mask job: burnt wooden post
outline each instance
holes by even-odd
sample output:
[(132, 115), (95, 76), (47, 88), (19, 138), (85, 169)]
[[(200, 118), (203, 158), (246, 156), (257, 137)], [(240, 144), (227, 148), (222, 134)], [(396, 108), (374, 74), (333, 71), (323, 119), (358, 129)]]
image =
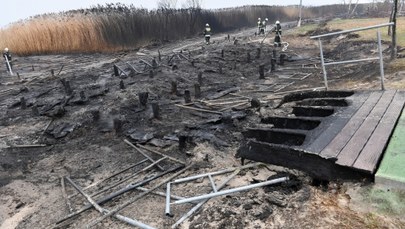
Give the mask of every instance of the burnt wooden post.
[(201, 86), (203, 83), (203, 73), (202, 72), (198, 72), (198, 82)]
[(189, 90), (185, 90), (184, 93), (184, 97), (186, 105), (187, 104), (191, 103), (191, 94)]
[(86, 96), (84, 91), (80, 91), (79, 95), (81, 100), (84, 100), (82, 101), (86, 100)]
[(250, 52), (247, 52), (247, 63), (250, 63), (251, 61), (251, 57)]
[(261, 48), (257, 48), (256, 59), (259, 59), (261, 56)]
[(260, 75), (259, 79), (265, 79), (264, 69), (264, 65), (262, 63), (259, 67), (259, 77)]
[(114, 72), (114, 76), (120, 76), (119, 70), (117, 66), (115, 64), (113, 67)]
[(31, 67), (32, 67), (32, 71), (35, 71), (33, 64)]
[(196, 83), (195, 85), (194, 83), (195, 94), (195, 98), (200, 98), (201, 96), (201, 91), (200, 84)]
[(20, 75), (17, 71), (16, 75), (17, 73), (17, 77), (20, 81), (21, 77), (20, 79)]
[(155, 58), (153, 58), (152, 63), (152, 67), (153, 69), (157, 69), (158, 68), (158, 64)]
[(271, 71), (275, 71), (276, 65), (276, 60), (277, 59), (273, 58), (271, 60)]
[(261, 103), (259, 99), (257, 98), (252, 98), (251, 103), (251, 107), (254, 108), (259, 108), (261, 105)]
[(286, 55), (284, 54), (280, 54), (280, 65), (282, 65), (283, 67), (285, 59)]
[(186, 149), (186, 144), (187, 136), (183, 135), (179, 135), (181, 136), (178, 136), (179, 140), (179, 150), (180, 152), (184, 152)]
[(160, 111), (159, 104), (156, 102), (155, 102), (151, 103), (151, 105), (153, 114), (153, 118), (158, 119), (162, 118), (160, 116)]
[(144, 107), (146, 106), (148, 99), (148, 92), (142, 92), (138, 94), (140, 104)]
[(67, 95), (71, 95), (73, 92), (72, 88), (71, 90), (70, 82), (65, 79), (61, 78), (63, 79), (60, 79), (61, 82), (64, 87), (65, 92)]
[(224, 50), (222, 48), (221, 53), (221, 57), (224, 58)]
[(123, 121), (122, 120), (118, 118), (114, 118), (113, 121), (113, 126), (116, 134), (121, 132), (123, 124)]
[(122, 80), (120, 80), (119, 86), (121, 90), (125, 89), (124, 81)]
[(177, 89), (177, 81), (173, 81), (175, 80), (171, 81), (171, 94), (175, 94), (174, 95), (178, 94)]
[(158, 59), (160, 63), (162, 61), (161, 57), (161, 53), (159, 49), (158, 52)]
[(154, 72), (155, 71), (151, 70), (149, 72), (149, 78), (153, 78), (154, 76)]
[(227, 37), (228, 41), (230, 41), (230, 34), (228, 34)]
[(24, 97), (21, 97), (20, 100), (21, 109), (23, 109), (23, 110), (27, 108), (27, 106), (26, 101)]
[(55, 76), (54, 71), (54, 69), (51, 69), (51, 76), (54, 77)]
[(219, 74), (223, 74), (223, 67), (221, 63), (219, 63), (218, 66), (218, 70)]
[(93, 120), (94, 121), (98, 121), (100, 118), (100, 111), (95, 109), (96, 110), (91, 110), (90, 112), (92, 116)]
[(278, 50), (274, 49), (272, 51), (272, 56), (275, 60), (277, 57), (277, 51)]
[(73, 91), (70, 85), (70, 81), (65, 81), (65, 91), (67, 95), (71, 95), (73, 92)]
[(34, 105), (33, 107), (32, 105), (32, 115), (35, 116), (39, 116), (40, 112), (39, 114), (39, 110), (37, 106), (38, 105)]

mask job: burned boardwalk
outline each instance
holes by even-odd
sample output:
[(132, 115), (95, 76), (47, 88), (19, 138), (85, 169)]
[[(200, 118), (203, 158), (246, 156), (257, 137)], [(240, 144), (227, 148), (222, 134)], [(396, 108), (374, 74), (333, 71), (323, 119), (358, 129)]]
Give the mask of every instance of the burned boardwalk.
[(280, 105), (292, 104), (292, 112), (295, 117), (262, 117), (261, 124), (272, 124), (270, 128), (257, 127), (247, 129), (244, 134), (246, 140), (237, 153), (243, 158), (266, 162), (303, 170), (307, 172), (312, 176), (321, 179), (354, 179), (367, 177), (372, 178), (383, 155), (384, 150), (403, 108), (405, 95), (404, 91), (389, 90), (387, 91), (360, 91), (356, 92), (344, 91), (337, 91), (315, 92), (292, 94), (285, 97)]

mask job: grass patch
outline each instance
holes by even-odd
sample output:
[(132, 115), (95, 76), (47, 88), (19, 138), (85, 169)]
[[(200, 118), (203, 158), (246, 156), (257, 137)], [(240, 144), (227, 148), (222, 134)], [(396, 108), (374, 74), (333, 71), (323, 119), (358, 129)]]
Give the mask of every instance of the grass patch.
[[(356, 28), (371, 26), (379, 24), (388, 23), (388, 18), (368, 18), (366, 19), (336, 19), (328, 22), (326, 27), (331, 30), (336, 30), (338, 29), (343, 30), (347, 30), (351, 29)], [(397, 18), (397, 44), (400, 46), (405, 46), (405, 17), (400, 17), (402, 18)], [(376, 40), (377, 36), (377, 30), (368, 30), (356, 32), (360, 37), (356, 40)], [(388, 36), (388, 27), (380, 28), (383, 41), (391, 42), (391, 36)]]

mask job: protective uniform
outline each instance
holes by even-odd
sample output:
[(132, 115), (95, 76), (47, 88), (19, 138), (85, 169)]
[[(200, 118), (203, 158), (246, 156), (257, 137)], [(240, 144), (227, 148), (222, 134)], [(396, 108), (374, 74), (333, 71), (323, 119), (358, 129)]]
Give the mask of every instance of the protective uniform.
[(268, 20), (268, 18), (265, 18), (265, 20), (263, 22), (264, 33), (266, 30)]
[(276, 23), (274, 29), (275, 35), (274, 42), (274, 46), (277, 47), (281, 47), (281, 37), (282, 31), (281, 26), (279, 21), (276, 21)]
[[(11, 68), (12, 68), (12, 58), (11, 53), (10, 53), (8, 48), (5, 48), (3, 54), (3, 58), (8, 60), (9, 63)], [(10, 71), (9, 66), (6, 61), (6, 65), (7, 71)]]
[(262, 23), (261, 18), (258, 18), (258, 23), (257, 21), (258, 28), (258, 32), (259, 36), (263, 32), (264, 35), (263, 21)]
[(210, 40), (211, 33), (211, 29), (208, 23), (207, 23), (203, 33), (205, 38), (206, 44), (209, 44)]

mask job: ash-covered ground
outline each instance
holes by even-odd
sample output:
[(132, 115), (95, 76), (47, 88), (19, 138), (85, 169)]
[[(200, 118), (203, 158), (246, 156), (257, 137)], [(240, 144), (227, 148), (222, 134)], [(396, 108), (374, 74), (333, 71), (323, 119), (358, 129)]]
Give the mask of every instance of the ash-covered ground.
[[(69, 177), (97, 200), (130, 184), (135, 184), (162, 173), (156, 165), (143, 169), (151, 162), (145, 162), (103, 182), (98, 182), (145, 159), (144, 155), (123, 140), (148, 147), (177, 160), (164, 159), (157, 164), (165, 171), (179, 166), (181, 161), (192, 166), (179, 177), (221, 170), (242, 165), (235, 155), (242, 139), (242, 132), (245, 128), (259, 125), (259, 118), (271, 115), (289, 115), (291, 108), (288, 104), (275, 108), (282, 97), (292, 91), (312, 89), (322, 90), (323, 78), (316, 41), (310, 40), (308, 34), (298, 34), (292, 30), (287, 30), (282, 38), (290, 44), (285, 52), (272, 46), (273, 37), (254, 36), (254, 30), (250, 29), (227, 34), (214, 35), (212, 44), (206, 46), (200, 37), (169, 44), (154, 44), (139, 50), (108, 54), (82, 54), (15, 57), (14, 65), (15, 76), (9, 76), (1, 65), (0, 89), (0, 228), (81, 228), (101, 216), (94, 208), (58, 224), (56, 222), (89, 203), (62, 177)], [(224, 189), (265, 181), (277, 177), (290, 176), (289, 182), (211, 199), (179, 227), (184, 228), (355, 228), (404, 228), (405, 223), (398, 212), (382, 213), (373, 208), (353, 208), (354, 201), (349, 193), (361, 193), (359, 186), (370, 187), (368, 182), (324, 182), (314, 181), (304, 173), (272, 165), (261, 165), (240, 171)], [(170, 228), (193, 204), (172, 205), (172, 217), (165, 216), (165, 197), (150, 194), (123, 209), (120, 214), (158, 228)], [(360, 65), (340, 66), (329, 69), (329, 86), (334, 89), (379, 89), (378, 63), (365, 63)], [(342, 59), (371, 56), (377, 48), (376, 43), (353, 41), (351, 36), (329, 39), (325, 44), (327, 59)], [(187, 197), (212, 192), (208, 178), (172, 186), (172, 194)], [(134, 189), (109, 201), (101, 206), (111, 210), (143, 192)], [(131, 226), (109, 217), (98, 224), (95, 228), (126, 228)], [(141, 186), (151, 189), (174, 173), (170, 173)], [(162, 155), (140, 149), (154, 160), (162, 159)], [(228, 174), (212, 177), (218, 186)], [(276, 53), (276, 70), (270, 70), (274, 49)], [(264, 79), (260, 79), (259, 68), (264, 65)], [(185, 101), (185, 95), (190, 92), (191, 101)], [(166, 184), (156, 190), (165, 192)], [(360, 201), (364, 195), (353, 195)], [(280, 57), (280, 53), (285, 55), (284, 64)], [(119, 74), (114, 74), (114, 64)], [(64, 195), (62, 183), (66, 186)]]

